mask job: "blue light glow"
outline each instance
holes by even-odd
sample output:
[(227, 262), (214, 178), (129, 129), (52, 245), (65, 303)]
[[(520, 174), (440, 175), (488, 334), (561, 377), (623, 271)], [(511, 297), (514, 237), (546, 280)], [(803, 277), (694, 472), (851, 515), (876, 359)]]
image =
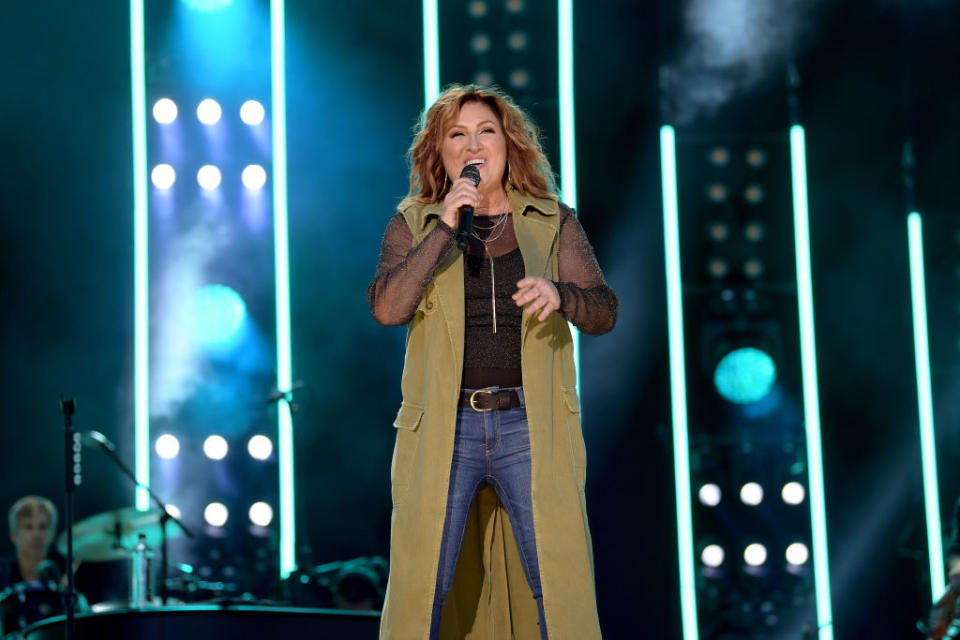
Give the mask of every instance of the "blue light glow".
[(234, 346), (242, 334), (242, 330), (246, 317), (246, 305), (238, 293), (229, 287), (218, 284), (205, 286), (195, 291), (188, 300), (188, 312), (191, 322), (191, 328), (194, 337), (201, 346), (211, 349), (217, 350)]
[(732, 350), (719, 361), (714, 373), (714, 383), (719, 393), (727, 400), (739, 404), (755, 403), (768, 395), (776, 378), (776, 368), (772, 358), (764, 351), (751, 347)]
[(197, 11), (206, 12), (214, 12), (223, 9), (231, 4), (232, 0), (180, 0), (189, 8)]

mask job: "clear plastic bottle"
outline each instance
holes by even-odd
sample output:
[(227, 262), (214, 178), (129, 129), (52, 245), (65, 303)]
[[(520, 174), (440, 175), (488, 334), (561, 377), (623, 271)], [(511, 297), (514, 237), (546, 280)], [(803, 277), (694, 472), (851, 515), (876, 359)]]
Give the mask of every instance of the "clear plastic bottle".
[(149, 597), (148, 591), (149, 561), (149, 550), (146, 543), (146, 536), (140, 533), (132, 558), (130, 598), (130, 607), (136, 609), (143, 608), (147, 605)]

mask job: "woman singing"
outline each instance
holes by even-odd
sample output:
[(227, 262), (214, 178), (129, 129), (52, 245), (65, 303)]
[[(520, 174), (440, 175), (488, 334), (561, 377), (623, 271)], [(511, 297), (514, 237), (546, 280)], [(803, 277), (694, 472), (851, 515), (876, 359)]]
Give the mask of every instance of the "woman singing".
[[(376, 275), (367, 292), (375, 320), (386, 325), (407, 325), (406, 351), (391, 477), (393, 502), (390, 577), (381, 625), (381, 638), (539, 638), (587, 640), (600, 637), (594, 589), (592, 550), (584, 500), (585, 458), (569, 320), (585, 333), (602, 334), (614, 328), (618, 303), (572, 210), (556, 200), (552, 171), (540, 145), (537, 128), (510, 98), (494, 89), (453, 85), (424, 113), (409, 152), (412, 188), (386, 227)], [(455, 246), (455, 229), (463, 206), (473, 206), (475, 215), (469, 246), (464, 253)], [(479, 184), (460, 175), (468, 164), (479, 169)]]

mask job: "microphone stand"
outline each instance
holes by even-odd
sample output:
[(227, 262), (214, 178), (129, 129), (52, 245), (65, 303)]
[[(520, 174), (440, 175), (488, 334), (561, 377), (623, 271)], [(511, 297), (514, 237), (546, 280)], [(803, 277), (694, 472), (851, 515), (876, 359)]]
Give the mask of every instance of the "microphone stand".
[(167, 549), (167, 522), (175, 522), (189, 538), (194, 538), (194, 534), (184, 524), (180, 519), (167, 512), (167, 506), (151, 488), (138, 482), (134, 473), (117, 455), (115, 445), (99, 432), (91, 432), (90, 437), (105, 451), (107, 455), (117, 466), (133, 483), (137, 487), (145, 489), (161, 511), (160, 519), (161, 529), (161, 585), (160, 592), (162, 605), (167, 605), (167, 570), (168, 566)]
[(66, 567), (67, 575), (67, 592), (65, 600), (66, 618), (66, 640), (72, 640), (74, 633), (74, 620), (76, 597), (73, 570), (73, 497), (76, 485), (81, 483), (81, 451), (80, 434), (75, 432), (72, 422), (72, 417), (76, 411), (75, 398), (60, 396), (60, 406), (64, 419), (65, 482), (66, 498), (65, 516), (66, 520), (67, 542)]

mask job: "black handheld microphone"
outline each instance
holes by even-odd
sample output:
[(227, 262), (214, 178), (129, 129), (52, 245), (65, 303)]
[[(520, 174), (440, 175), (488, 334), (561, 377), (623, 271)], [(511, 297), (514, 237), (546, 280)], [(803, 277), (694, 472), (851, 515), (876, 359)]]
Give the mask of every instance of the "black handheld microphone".
[[(465, 251), (469, 243), (469, 239), (472, 231), (472, 227), (474, 212), (474, 207), (469, 205), (464, 205), (460, 207), (458, 228), (456, 233), (457, 245), (459, 249)], [(468, 165), (463, 168), (460, 178), (469, 178), (474, 182), (475, 186), (479, 185), (481, 178), (478, 168), (474, 165)]]

